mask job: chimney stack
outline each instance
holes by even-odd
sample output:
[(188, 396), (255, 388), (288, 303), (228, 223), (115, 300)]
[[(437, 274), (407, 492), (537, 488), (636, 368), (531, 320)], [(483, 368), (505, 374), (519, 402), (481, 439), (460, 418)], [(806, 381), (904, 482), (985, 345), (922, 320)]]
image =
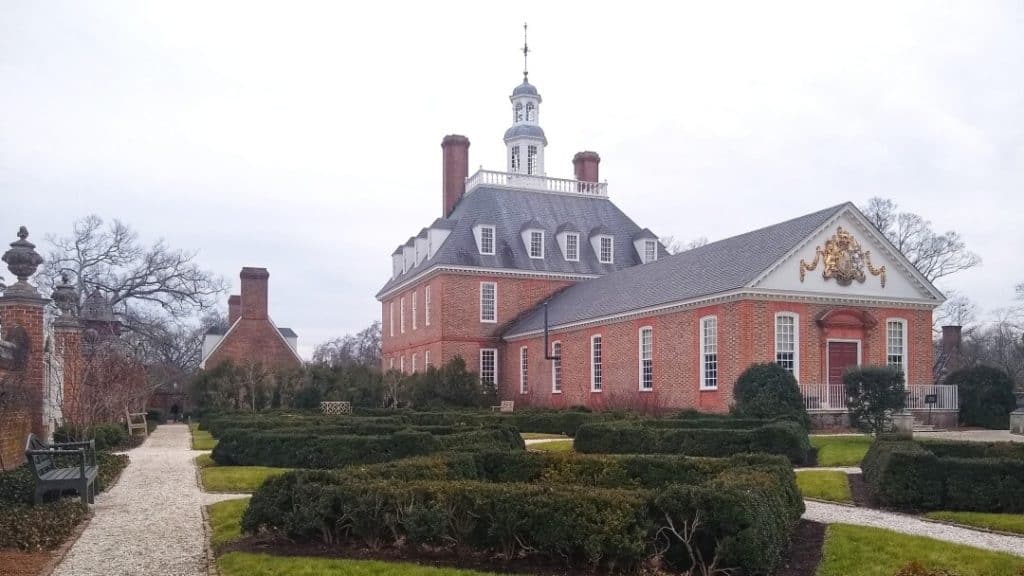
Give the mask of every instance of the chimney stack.
[(228, 301), (228, 327), (232, 326), (241, 315), (241, 305), (242, 301), (240, 295), (230, 295)]
[(268, 284), (269, 272), (264, 268), (244, 267), (240, 272), (241, 286), (241, 318), (250, 319), (266, 319), (268, 315)]
[(599, 169), (600, 157), (596, 152), (590, 151), (577, 152), (573, 158), (574, 171), (576, 180), (595, 183), (599, 182)]
[(443, 152), (443, 210), (442, 217), (447, 218), (461, 198), (465, 191), (465, 181), (468, 176), (468, 149), (471, 143), (466, 136), (452, 134), (444, 137), (441, 145)]
[(947, 358), (943, 369), (946, 374), (961, 368), (961, 347), (962, 327), (957, 325), (952, 325), (948, 326), (942, 326), (942, 338), (941, 342), (942, 354)]

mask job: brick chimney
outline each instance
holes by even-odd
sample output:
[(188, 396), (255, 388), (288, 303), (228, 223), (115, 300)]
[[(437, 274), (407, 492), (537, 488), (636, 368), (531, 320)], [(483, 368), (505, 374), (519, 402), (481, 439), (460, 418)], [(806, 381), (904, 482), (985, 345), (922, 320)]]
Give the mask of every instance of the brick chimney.
[(574, 171), (576, 180), (595, 183), (599, 182), (599, 169), (600, 157), (596, 152), (590, 151), (577, 152), (573, 158)]
[(443, 152), (443, 210), (442, 217), (448, 217), (465, 192), (465, 181), (468, 176), (468, 150), (471, 143), (466, 136), (452, 134), (444, 137), (441, 145)]
[(241, 309), (242, 301), (240, 295), (231, 295), (228, 300), (228, 325), (230, 328), (241, 315)]
[(268, 315), (268, 284), (269, 272), (264, 268), (244, 267), (240, 274), (241, 284), (240, 307), (241, 318), (248, 319), (266, 319)]
[(961, 366), (961, 338), (962, 327), (957, 325), (951, 325), (949, 326), (942, 326), (942, 337), (941, 342), (942, 354), (946, 357), (946, 361), (944, 365), (944, 372), (947, 374), (960, 368)]

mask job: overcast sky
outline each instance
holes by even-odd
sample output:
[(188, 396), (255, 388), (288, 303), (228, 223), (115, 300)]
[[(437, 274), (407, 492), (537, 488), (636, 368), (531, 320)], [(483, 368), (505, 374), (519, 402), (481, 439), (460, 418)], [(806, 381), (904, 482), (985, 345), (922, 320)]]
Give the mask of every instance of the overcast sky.
[(200, 263), (237, 285), (241, 266), (266, 266), (270, 271), (271, 315), (278, 324), (296, 329), (304, 356), (321, 340), (359, 330), (381, 315), (373, 295), (389, 276), (392, 249), (441, 214), (441, 137), (454, 132), (471, 138), (470, 165), (504, 170), (502, 134), (510, 121), (508, 95), (521, 78), (522, 21), (530, 23), (530, 78), (544, 97), (540, 118), (548, 138), (547, 175), (570, 177), (572, 154), (585, 149), (599, 151), (611, 198), (640, 225), (680, 239), (722, 238), (848, 200), (862, 205), (872, 195), (888, 197), (931, 220), (938, 230), (957, 229), (985, 263), (939, 284), (964, 293), (989, 310), (1009, 305), (1024, 266), (1024, 2), (617, 2), (604, 7), (595, 2), (340, 3), (1, 1), (0, 6), (0, 243), (13, 240), (17, 225), (26, 224), (39, 245), (47, 233), (67, 234), (74, 219), (92, 213), (129, 222), (149, 241), (162, 237), (175, 247), (198, 250)]

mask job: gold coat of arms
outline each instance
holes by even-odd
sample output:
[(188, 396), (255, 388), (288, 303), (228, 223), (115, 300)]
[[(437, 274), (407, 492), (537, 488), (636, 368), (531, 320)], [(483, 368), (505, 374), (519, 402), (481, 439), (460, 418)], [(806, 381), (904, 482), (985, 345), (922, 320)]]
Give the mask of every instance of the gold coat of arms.
[(886, 278), (886, 266), (875, 268), (870, 260), (870, 251), (864, 251), (857, 240), (849, 232), (838, 226), (837, 233), (825, 241), (824, 247), (817, 246), (814, 259), (809, 263), (801, 258), (800, 265), (800, 281), (804, 282), (805, 272), (815, 270), (820, 262), (823, 262), (822, 276), (824, 280), (835, 279), (840, 286), (848, 286), (855, 281), (862, 283), (866, 280), (865, 269), (872, 275), (880, 277), (881, 286), (885, 288)]

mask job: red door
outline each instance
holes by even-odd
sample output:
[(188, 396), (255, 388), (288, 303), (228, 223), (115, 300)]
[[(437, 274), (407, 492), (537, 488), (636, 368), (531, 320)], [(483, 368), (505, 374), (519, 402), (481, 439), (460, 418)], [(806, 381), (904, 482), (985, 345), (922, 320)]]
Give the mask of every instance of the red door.
[(858, 365), (858, 342), (828, 342), (828, 385), (843, 385), (842, 376), (847, 369)]

